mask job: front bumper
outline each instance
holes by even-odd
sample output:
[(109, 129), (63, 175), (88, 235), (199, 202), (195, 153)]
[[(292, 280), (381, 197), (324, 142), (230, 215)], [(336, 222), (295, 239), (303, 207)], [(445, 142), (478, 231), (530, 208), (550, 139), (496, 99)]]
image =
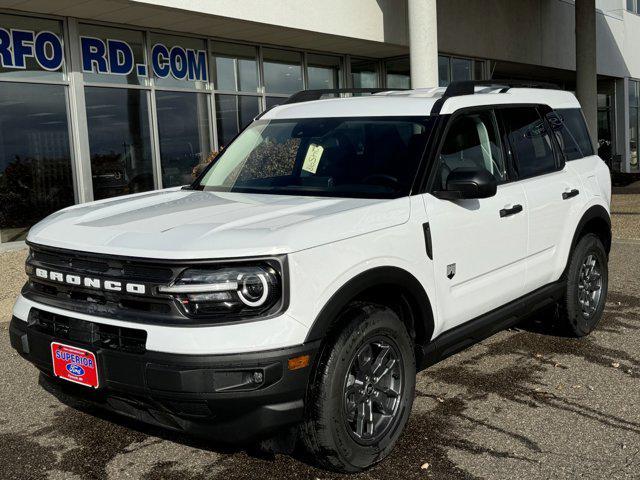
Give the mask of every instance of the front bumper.
[[(283, 428), (299, 422), (303, 418), (304, 399), (311, 368), (319, 346), (318, 342), (282, 349), (251, 353), (216, 355), (196, 355), (174, 354), (149, 351), (134, 353), (103, 347), (42, 332), (32, 324), (13, 317), (10, 326), (10, 340), (13, 348), (42, 371), (50, 385), (64, 393), (90, 401), (112, 411), (150, 424), (230, 443), (244, 443), (268, 436)], [(50, 344), (55, 341), (95, 352), (101, 387), (96, 390), (53, 377)], [(309, 366), (296, 370), (288, 370), (288, 359), (309, 354), (311, 359)]]

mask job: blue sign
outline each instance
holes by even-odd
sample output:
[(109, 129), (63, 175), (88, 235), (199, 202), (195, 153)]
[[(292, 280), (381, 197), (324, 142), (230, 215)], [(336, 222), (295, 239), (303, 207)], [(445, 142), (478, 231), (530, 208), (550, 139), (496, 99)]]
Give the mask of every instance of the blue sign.
[(26, 70), (27, 58), (34, 58), (41, 68), (48, 71), (55, 71), (60, 69), (64, 62), (64, 52), (62, 39), (54, 33), (49, 31), (44, 31), (36, 32), (29, 30), (12, 29), (8, 30), (0, 27), (0, 63), (4, 68), (21, 69)]
[[(0, 65), (5, 68), (26, 70), (28, 58), (33, 58), (42, 69), (48, 71), (57, 71), (64, 65), (64, 48), (62, 38), (50, 31), (37, 31), (0, 28)], [(148, 66), (144, 63), (136, 63), (133, 49), (127, 42), (115, 39), (102, 39), (86, 36), (80, 37), (83, 72), (114, 75), (129, 75), (133, 72), (140, 77), (148, 77)], [(178, 80), (199, 81), (207, 81), (207, 55), (205, 50), (198, 50), (176, 46), (170, 48), (158, 42), (151, 49), (151, 67), (153, 74), (159, 78), (166, 78), (170, 76)]]
[[(147, 65), (143, 63), (135, 63), (134, 53), (130, 45), (123, 41), (111, 39), (105, 40), (86, 36), (80, 38), (81, 42), (82, 64), (84, 72), (91, 73), (122, 75), (129, 75), (135, 70), (137, 76), (146, 77), (148, 73)], [(206, 51), (174, 46), (170, 48), (162, 44), (155, 44), (151, 50), (151, 67), (155, 76), (159, 78), (166, 78), (170, 76), (178, 80), (201, 81), (207, 81), (207, 74)]]

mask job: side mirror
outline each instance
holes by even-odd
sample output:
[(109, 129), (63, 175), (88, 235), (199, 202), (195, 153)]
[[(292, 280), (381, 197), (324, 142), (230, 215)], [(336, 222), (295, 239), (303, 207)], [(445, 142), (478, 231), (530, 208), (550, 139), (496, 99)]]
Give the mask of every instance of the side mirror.
[(448, 175), (446, 183), (446, 191), (436, 193), (437, 198), (452, 199), (476, 199), (492, 197), (496, 194), (497, 188), (497, 182), (494, 176), (488, 171), (484, 169), (462, 168), (456, 168)]

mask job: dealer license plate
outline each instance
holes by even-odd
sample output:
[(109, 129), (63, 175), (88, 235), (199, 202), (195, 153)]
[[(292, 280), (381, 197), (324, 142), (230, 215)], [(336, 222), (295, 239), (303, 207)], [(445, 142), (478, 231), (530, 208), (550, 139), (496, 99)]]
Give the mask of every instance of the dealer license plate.
[(95, 388), (99, 386), (97, 364), (95, 354), (89, 351), (55, 342), (51, 342), (51, 348), (54, 376), (76, 383)]

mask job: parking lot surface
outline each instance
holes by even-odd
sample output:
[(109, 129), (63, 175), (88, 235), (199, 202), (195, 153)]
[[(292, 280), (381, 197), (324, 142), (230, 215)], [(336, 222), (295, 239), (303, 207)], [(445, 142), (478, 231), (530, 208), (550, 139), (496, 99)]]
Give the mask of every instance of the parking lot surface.
[[(515, 479), (639, 479), (640, 475), (640, 242), (635, 236), (640, 224), (640, 200), (618, 196), (613, 211), (615, 237), (610, 264), (610, 292), (604, 317), (596, 332), (582, 340), (562, 337), (548, 327), (549, 312), (538, 313), (522, 326), (499, 334), (419, 374), (415, 401), (409, 425), (389, 459), (354, 478)], [(0, 334), (0, 479), (150, 479), (167, 480), (216, 479), (336, 478), (340, 475), (313, 468), (299, 455), (260, 456), (242, 449), (230, 449), (145, 426), (98, 410), (67, 398), (58, 398), (39, 386), (37, 370), (14, 353), (8, 344), (8, 324), (1, 323)], [(24, 251), (2, 255), (3, 282), (20, 284), (21, 270), (8, 264), (23, 262)], [(6, 315), (9, 292), (0, 289), (0, 305)]]

